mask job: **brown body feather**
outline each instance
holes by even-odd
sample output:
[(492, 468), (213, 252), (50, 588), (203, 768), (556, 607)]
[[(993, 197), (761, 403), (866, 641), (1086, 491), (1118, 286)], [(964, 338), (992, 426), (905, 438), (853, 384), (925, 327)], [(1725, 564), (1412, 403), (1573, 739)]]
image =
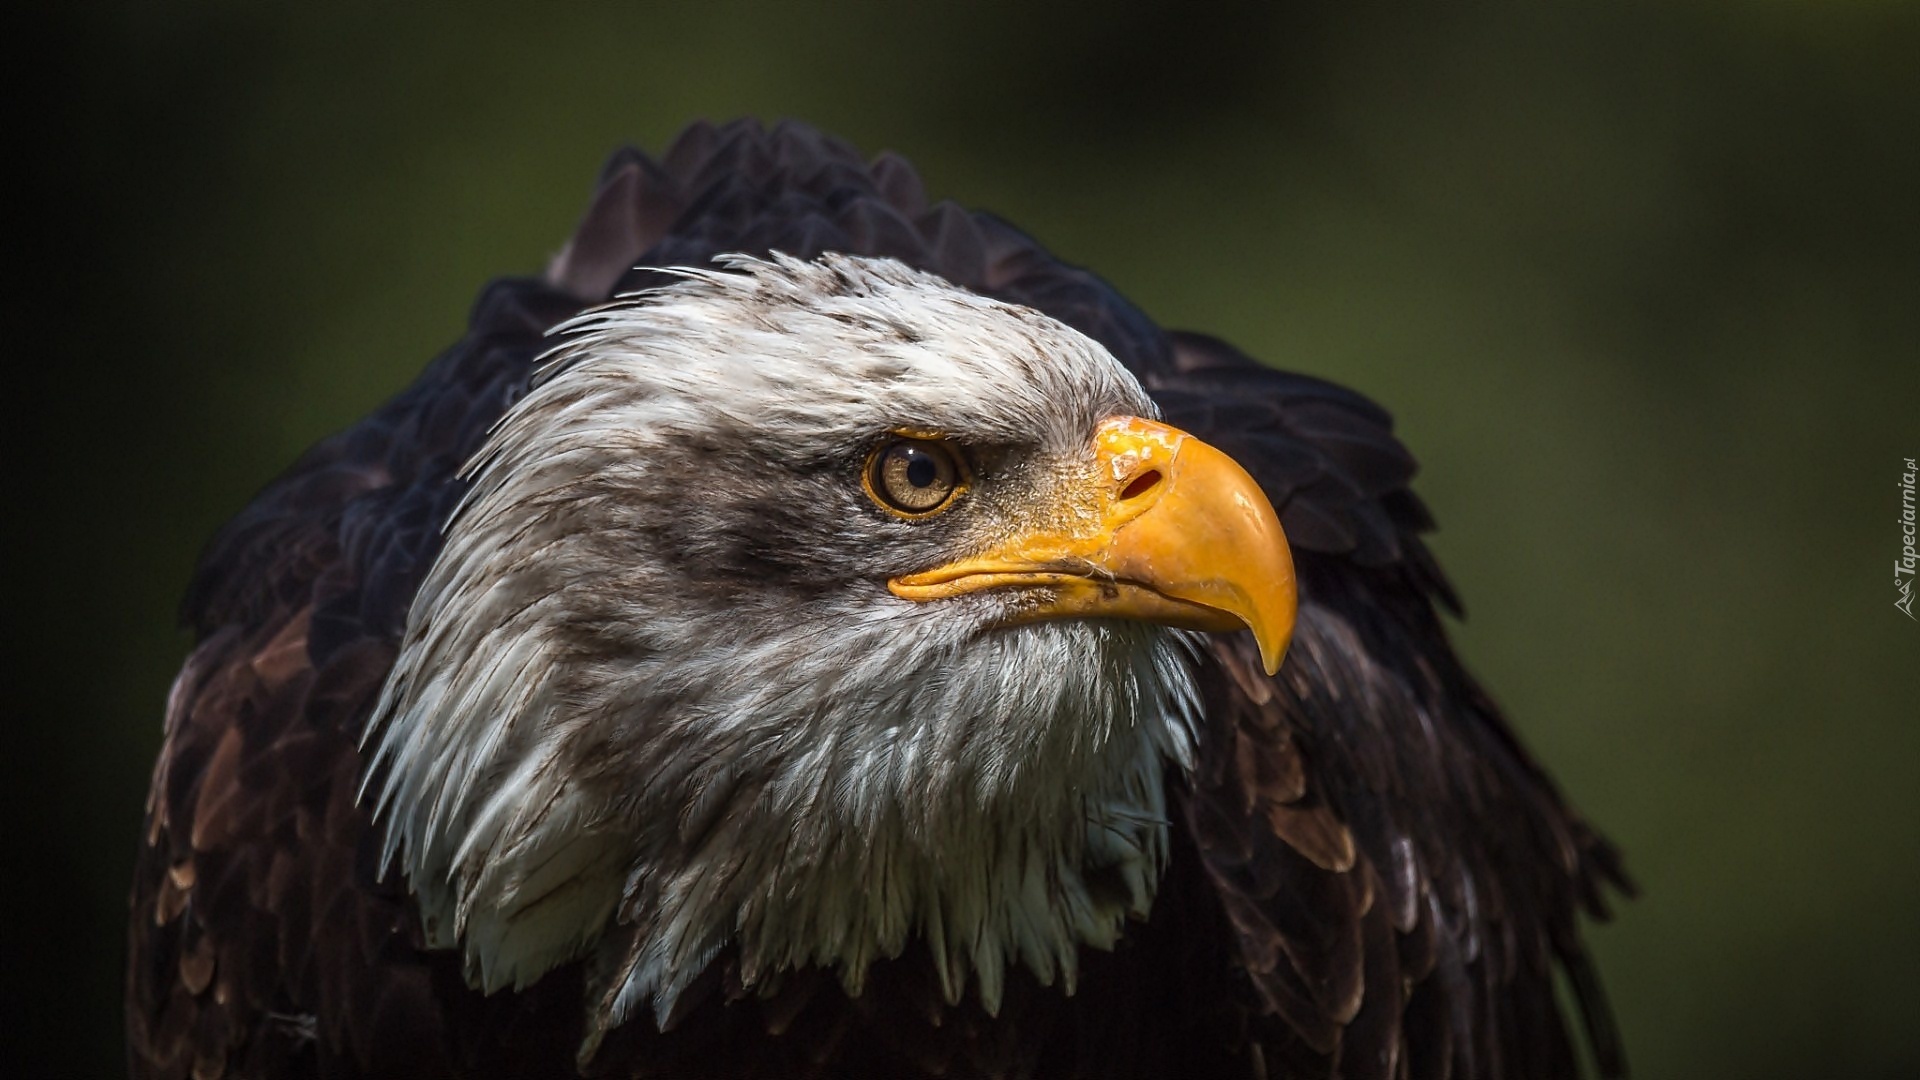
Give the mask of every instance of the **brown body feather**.
[(1206, 708), (1197, 769), (1168, 779), (1177, 817), (1173, 857), (1152, 912), (1110, 953), (1089, 953), (1074, 996), (1013, 971), (999, 1015), (945, 1002), (924, 953), (878, 963), (856, 999), (830, 973), (803, 971), (747, 993), (724, 954), (682, 999), (665, 1033), (643, 1016), (611, 1034), (587, 1071), (604, 1076), (991, 1076), (1552, 1077), (1577, 1075), (1579, 1055), (1555, 997), (1555, 968), (1565, 971), (1602, 1073), (1621, 1070), (1621, 1051), (1578, 933), (1581, 911), (1604, 917), (1604, 890), (1627, 887), (1613, 851), (1567, 807), (1451, 652), (1435, 609), (1455, 602), (1418, 535), (1432, 524), (1408, 485), (1415, 466), (1378, 407), (1339, 386), (1264, 368), (1214, 338), (1162, 331), (1096, 276), (1061, 262), (997, 218), (926, 199), (910, 166), (888, 155), (871, 162), (805, 126), (694, 126), (658, 161), (628, 150), (614, 157), (581, 228), (543, 279), (498, 282), (481, 297), (466, 336), (391, 403), (310, 451), (214, 539), (185, 607), (199, 640), (171, 696), (133, 891), (127, 1004), (131, 1073), (141, 1077), (572, 1077), (583, 1021), (579, 964), (551, 972), (527, 990), (485, 996), (466, 987), (456, 955), (427, 950), (405, 883), (380, 878), (369, 813), (358, 804), (361, 733), (394, 656), (405, 613), (463, 487), (454, 474), (527, 381), (547, 328), (583, 307), (661, 279), (632, 265), (703, 264), (725, 251), (889, 255), (990, 296), (1033, 306), (1099, 340), (1139, 376), (1173, 422), (1229, 452), (1266, 488), (1295, 545), (1303, 608), (1292, 651), (1278, 677), (1265, 677), (1249, 640), (1218, 638), (1200, 673)]

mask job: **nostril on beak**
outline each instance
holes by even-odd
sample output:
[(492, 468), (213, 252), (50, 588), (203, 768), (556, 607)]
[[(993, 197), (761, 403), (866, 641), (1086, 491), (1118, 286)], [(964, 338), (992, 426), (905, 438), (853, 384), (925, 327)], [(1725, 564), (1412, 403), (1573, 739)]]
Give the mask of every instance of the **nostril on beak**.
[(1146, 471), (1133, 479), (1120, 494), (1120, 501), (1128, 501), (1139, 497), (1147, 493), (1162, 481), (1162, 474), (1158, 469)]

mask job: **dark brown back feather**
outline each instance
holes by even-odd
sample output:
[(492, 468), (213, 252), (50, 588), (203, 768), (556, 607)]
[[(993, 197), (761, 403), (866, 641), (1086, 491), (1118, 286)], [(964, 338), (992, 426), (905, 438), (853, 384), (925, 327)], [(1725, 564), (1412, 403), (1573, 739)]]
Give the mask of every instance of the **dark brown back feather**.
[(1250, 640), (1220, 639), (1203, 667), (1207, 722), (1196, 772), (1170, 778), (1183, 824), (1154, 914), (1109, 954), (1091, 954), (1074, 998), (1014, 973), (997, 1019), (970, 1003), (948, 1007), (915, 952), (876, 966), (859, 1000), (822, 972), (796, 972), (769, 993), (743, 991), (726, 957), (702, 978), (664, 1034), (643, 1018), (610, 1035), (591, 1071), (606, 1076), (758, 1075), (1539, 1077), (1574, 1076), (1577, 1058), (1554, 998), (1555, 966), (1567, 973), (1603, 1073), (1620, 1071), (1620, 1049), (1577, 928), (1580, 910), (1604, 917), (1603, 891), (1626, 884), (1613, 851), (1569, 810), (1453, 655), (1434, 609), (1458, 604), (1419, 537), (1432, 520), (1407, 486), (1416, 466), (1376, 404), (1321, 380), (1267, 369), (1210, 336), (1164, 332), (1095, 275), (1064, 264), (999, 218), (927, 199), (911, 166), (888, 154), (867, 163), (846, 145), (801, 125), (694, 125), (661, 157), (616, 153), (580, 229), (541, 279), (499, 281), (480, 297), (466, 336), (375, 414), (310, 450), (213, 539), (185, 603), (199, 641), (172, 692), (132, 899), (127, 1015), (135, 1076), (570, 1076), (581, 1031), (581, 971), (564, 967), (526, 991), (483, 997), (464, 986), (456, 957), (427, 951), (403, 884), (380, 880), (367, 813), (357, 805), (360, 733), (393, 657), (405, 613), (463, 488), (454, 474), (525, 385), (548, 328), (582, 307), (663, 279), (633, 266), (702, 265), (725, 251), (891, 255), (982, 293), (1039, 308), (1097, 338), (1142, 378), (1173, 421), (1239, 458), (1269, 493), (1296, 547), (1303, 610), (1292, 653), (1277, 679), (1263, 675)]

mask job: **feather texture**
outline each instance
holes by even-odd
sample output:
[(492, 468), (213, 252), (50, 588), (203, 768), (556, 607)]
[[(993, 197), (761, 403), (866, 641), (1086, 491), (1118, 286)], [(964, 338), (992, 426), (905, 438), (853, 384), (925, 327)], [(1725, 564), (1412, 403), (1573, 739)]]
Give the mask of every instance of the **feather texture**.
[[(694, 126), (662, 157), (617, 153), (579, 230), (542, 278), (500, 281), (480, 297), (466, 335), (390, 403), (309, 451), (213, 539), (184, 607), (198, 642), (174, 685), (133, 888), (128, 985), (129, 1056), (135, 1076), (572, 1076), (589, 1020), (580, 1003), (608, 975), (590, 958), (560, 964), (529, 984), (484, 994), (400, 878), (381, 875), (384, 837), (358, 794), (371, 775), (360, 744), (449, 520), (470, 489), (459, 473), (506, 410), (527, 395), (550, 329), (612, 294), (667, 283), (651, 266), (704, 266), (728, 251), (811, 259), (828, 250), (895, 258), (983, 296), (1035, 308), (1098, 341), (1144, 385), (1166, 418), (1235, 456), (1267, 490), (1295, 545), (1302, 609), (1292, 651), (1279, 676), (1265, 677), (1249, 639), (1213, 638), (1191, 670), (1200, 700), (1191, 768), (1168, 767), (1166, 866), (1149, 910), (1105, 950), (1082, 949), (1073, 991), (1025, 962), (1005, 969), (995, 1004), (953, 996), (940, 960), (910, 950), (873, 959), (852, 995), (839, 971), (810, 965), (766, 981), (736, 947), (719, 943), (658, 1025), (642, 1016), (608, 1030), (584, 1070), (604, 1076), (1575, 1076), (1579, 1058), (1554, 993), (1556, 971), (1565, 972), (1601, 1073), (1619, 1073), (1622, 1053), (1578, 932), (1581, 912), (1604, 918), (1607, 890), (1628, 888), (1615, 852), (1571, 811), (1452, 653), (1435, 609), (1459, 606), (1419, 536), (1432, 521), (1408, 486), (1415, 466), (1381, 409), (1348, 389), (1263, 367), (1215, 338), (1162, 330), (1092, 273), (1063, 264), (1004, 221), (926, 197), (910, 166), (890, 155), (870, 161), (803, 125)], [(593, 863), (587, 848), (554, 856)]]

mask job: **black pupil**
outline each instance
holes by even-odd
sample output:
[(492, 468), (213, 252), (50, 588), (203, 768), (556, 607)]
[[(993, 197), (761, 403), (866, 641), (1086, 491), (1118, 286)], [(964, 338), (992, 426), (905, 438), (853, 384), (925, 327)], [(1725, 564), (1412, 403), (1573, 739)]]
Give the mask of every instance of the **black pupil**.
[(909, 483), (918, 488), (925, 488), (933, 484), (937, 478), (938, 470), (937, 466), (929, 454), (916, 448), (907, 448), (904, 453), (908, 458), (905, 475)]

